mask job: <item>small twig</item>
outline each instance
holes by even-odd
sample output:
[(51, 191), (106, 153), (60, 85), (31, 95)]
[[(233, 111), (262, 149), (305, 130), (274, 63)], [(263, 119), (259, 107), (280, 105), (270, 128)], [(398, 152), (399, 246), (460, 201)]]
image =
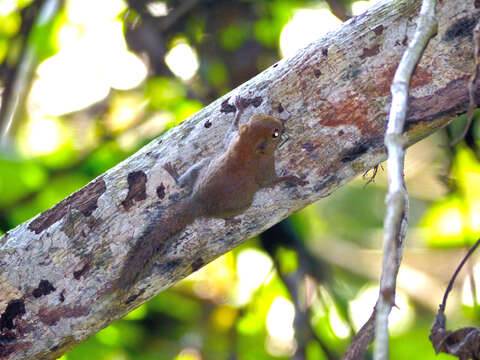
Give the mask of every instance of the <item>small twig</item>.
[(390, 111), (385, 138), (385, 145), (387, 150), (388, 180), (389, 185), (386, 200), (386, 212), (384, 220), (384, 244), (382, 270), (379, 296), (376, 308), (376, 318), (374, 356), (375, 360), (388, 360), (388, 317), (395, 300), (396, 280), (401, 261), (407, 226), (408, 196), (404, 180), (404, 163), (406, 142), (403, 136), (403, 132), (407, 111), (408, 90), (411, 77), (418, 62), (430, 38), (436, 33), (435, 8), (435, 0), (423, 0), (418, 19), (418, 24), (412, 40), (404, 53), (396, 71), (391, 87), (392, 98)]
[(464, 265), (471, 255), (476, 249), (480, 244), (480, 239), (478, 239), (476, 243), (471, 247), (459, 265), (455, 271), (448, 285), (443, 298), (442, 302), (440, 306), (440, 311), (444, 311), (446, 306), (446, 302), (449, 294), (453, 287), (456, 278)]
[(475, 92), (476, 94), (476, 83), (479, 77), (480, 73), (480, 62), (479, 58), (480, 46), (480, 22), (478, 22), (473, 30), (474, 56), (474, 70), (472, 74), (468, 85), (469, 103), (467, 110), (467, 121), (465, 125), (461, 135), (450, 143), (451, 146), (454, 146), (461, 142), (465, 137), (473, 122), (474, 110), (476, 107)]
[(367, 170), (362, 176), (363, 179), (366, 179), (369, 172), (372, 170), (372, 174), (366, 183), (365, 182), (364, 188), (371, 183), (374, 183), (375, 181), (376, 176), (378, 172), (379, 166), (383, 172), (383, 167), (381, 164), (377, 164), (376, 166), (371, 169)]
[(442, 353), (447, 353), (461, 360), (472, 359), (480, 359), (480, 329), (473, 327), (465, 327), (454, 330), (446, 330), (446, 323), (447, 320), (445, 314), (446, 301), (456, 279), (463, 266), (480, 243), (480, 238), (469, 250), (455, 271), (448, 285), (431, 329), (429, 338), (437, 354)]
[(342, 360), (355, 360), (362, 359), (366, 349), (372, 342), (375, 336), (375, 325), (376, 313), (375, 308), (370, 317), (367, 321), (357, 333), (352, 341), (351, 345), (341, 359)]

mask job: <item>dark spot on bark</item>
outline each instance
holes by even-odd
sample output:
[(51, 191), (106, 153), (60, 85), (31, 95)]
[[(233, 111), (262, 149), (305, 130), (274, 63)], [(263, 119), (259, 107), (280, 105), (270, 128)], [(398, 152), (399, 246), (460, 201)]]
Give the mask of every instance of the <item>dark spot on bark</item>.
[(444, 115), (450, 115), (455, 112), (458, 116), (458, 112), (462, 113), (466, 111), (466, 105), (468, 102), (468, 93), (467, 88), (469, 79), (469, 75), (463, 75), (463, 76), (449, 82), (445, 87), (438, 90), (432, 94), (422, 97), (409, 97), (408, 101), (409, 105), (407, 115), (407, 121), (405, 125), (406, 130), (420, 122), (426, 122)]
[(337, 135), (340, 136), (344, 135), (344, 131), (342, 130), (340, 130)]
[(236, 108), (235, 106), (228, 103), (230, 97), (229, 97), (221, 103), (221, 107), (220, 112), (223, 113), (232, 113), (236, 112)]
[(406, 34), (402, 41), (402, 45), (405, 46), (408, 44), (408, 37)]
[(383, 25), (380, 25), (376, 26), (373, 30), (374, 34), (378, 36), (382, 34), (384, 30), (384, 26)]
[(14, 332), (9, 330), (7, 330), (3, 332), (2, 333), (0, 336), (0, 355), (1, 353), (1, 346), (6, 344), (7, 343), (13, 342), (16, 338), (16, 336)]
[(254, 107), (258, 107), (262, 104), (263, 100), (262, 97), (254, 97), (256, 98), (251, 98), (249, 99), (245, 98), (241, 99), (241, 106), (244, 108), (249, 107), (247, 106), (253, 105)]
[(73, 272), (73, 275), (76, 280), (80, 280), (80, 279), (90, 268), (90, 263), (88, 262), (83, 265), (83, 267), (79, 270), (77, 270)]
[(359, 144), (358, 144), (351, 149), (348, 149), (343, 155), (341, 159), (341, 162), (345, 163), (353, 161), (359, 157), (367, 152), (369, 148), (368, 141), (365, 141)]
[(322, 73), (319, 69), (315, 69), (314, 71), (314, 75), (317, 79), (318, 78), (322, 75)]
[[(336, 183), (338, 180), (336, 176), (334, 175), (329, 175), (327, 179), (323, 180), (318, 183), (314, 185), (314, 190), (315, 192), (319, 192), (329, 186), (333, 183)], [(330, 194), (326, 194), (324, 197), (328, 196)]]
[(64, 297), (65, 291), (66, 290), (62, 290), (62, 291), (59, 296), (59, 300), (62, 304), (65, 300), (65, 295)]
[(357, 63), (353, 64), (350, 64), (348, 68), (344, 74), (342, 75), (341, 79), (345, 81), (355, 79), (361, 72), (361, 64)]
[(0, 331), (4, 329), (4, 328), (8, 329), (12, 329), (15, 327), (13, 321), (17, 316), (22, 316), (25, 312), (25, 305), (23, 299), (14, 299), (9, 302), (5, 310), (0, 317)]
[(145, 292), (145, 289), (140, 290), (137, 294), (136, 294), (129, 297), (125, 302), (126, 305), (128, 305), (138, 298), (140, 296)]
[(0, 358), (6, 357), (11, 354), (15, 351), (15, 346), (4, 346), (0, 344)]
[(263, 101), (264, 100), (260, 97), (255, 97), (252, 101), (253, 106), (255, 107), (259, 107)]
[(128, 174), (127, 179), (129, 190), (126, 198), (122, 202), (123, 207), (128, 211), (132, 207), (135, 202), (141, 201), (146, 199), (146, 186), (147, 178), (146, 174), (142, 171), (136, 171)]
[(33, 290), (32, 295), (36, 298), (38, 298), (44, 295), (47, 295), (56, 290), (50, 282), (46, 280), (41, 280), (37, 288)]
[(315, 150), (316, 146), (313, 145), (309, 142), (307, 142), (303, 144), (302, 147), (301, 147), (303, 151), (306, 151), (310, 153), (311, 152)]
[[(155, 263), (155, 273), (172, 273), (172, 272), (177, 270), (178, 267), (182, 265), (182, 261), (178, 260), (171, 260), (173, 261), (164, 262), (160, 263), (160, 262)], [(218, 239), (219, 243), (222, 239)]]
[(474, 6), (475, 8), (479, 8), (480, 6), (480, 0), (475, 0), (474, 2)]
[(204, 264), (204, 260), (200, 257), (193, 262), (191, 266), (192, 266), (192, 271), (196, 271), (201, 268)]
[(14, 345), (6, 345), (16, 340), (17, 336), (14, 331), (6, 330), (1, 332), (0, 336), (0, 359), (1, 359), (15, 351), (15, 349)]
[(53, 207), (45, 211), (30, 222), (28, 229), (38, 234), (58, 221), (73, 210), (78, 210), (85, 216), (90, 216), (93, 212), (98, 207), (97, 202), (98, 198), (106, 191), (106, 185), (102, 176), (60, 202)]
[(321, 51), (323, 56), (327, 56), (328, 54), (328, 48), (322, 48), (322, 50)]
[(209, 128), (210, 128), (212, 124), (210, 120), (208, 120), (204, 123), (204, 127), (208, 129)]
[(364, 48), (362, 54), (360, 54), (359, 58), (362, 60), (368, 57), (371, 57), (377, 55), (380, 51), (380, 45), (377, 44), (370, 48)]
[(281, 103), (278, 103), (277, 108), (278, 113), (282, 113), (284, 110), (284, 109)]
[(63, 318), (77, 318), (85, 316), (90, 312), (89, 308), (84, 306), (75, 306), (71, 307), (63, 305), (51, 309), (44, 307), (40, 308), (38, 315), (41, 322), (49, 326), (56, 325), (59, 320)]
[(165, 195), (165, 187), (162, 182), (160, 185), (160, 186), (157, 187), (156, 190), (157, 195), (159, 199), (164, 199)]
[(180, 200), (180, 194), (178, 193), (173, 193), (175, 194), (171, 194), (168, 198), (169, 200), (174, 201), (175, 201), (175, 202)]
[(394, 295), (394, 292), (392, 288), (385, 288), (381, 293), (385, 301), (391, 301)]
[[(24, 350), (28, 349), (32, 346), (32, 342), (27, 341), (19, 342), (14, 342), (16, 340), (17, 336), (14, 332), (7, 331), (3, 333), (5, 334), (0, 335), (0, 359), (6, 359), (6, 357), (15, 352), (20, 353)], [(47, 356), (41, 356), (37, 358), (43, 359)], [(10, 344), (11, 342), (15, 343)]]
[(455, 22), (448, 28), (443, 37), (443, 41), (451, 41), (459, 37), (465, 37), (472, 40), (472, 32), (475, 25), (477, 21), (474, 18), (466, 17), (461, 19), (460, 19)]
[(166, 263), (164, 268), (167, 269), (168, 272), (180, 266), (183, 263), (179, 260), (173, 260)]

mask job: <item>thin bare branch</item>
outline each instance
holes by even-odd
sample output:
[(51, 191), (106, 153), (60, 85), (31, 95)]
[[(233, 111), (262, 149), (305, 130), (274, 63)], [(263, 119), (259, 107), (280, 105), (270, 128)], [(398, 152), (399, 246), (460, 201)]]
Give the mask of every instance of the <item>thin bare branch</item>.
[(466, 262), (472, 254), (480, 244), (480, 238), (469, 250), (458, 266), (453, 275), (450, 281), (444, 294), (444, 295), (440, 308), (443, 312), (444, 311), (446, 307), (446, 302), (449, 294), (453, 287), (456, 278)]
[(420, 59), (429, 40), (436, 34), (437, 26), (435, 15), (436, 0), (423, 0), (414, 36), (403, 55), (396, 71), (391, 87), (392, 100), (385, 138), (385, 144), (388, 156), (387, 160), (388, 172), (388, 193), (386, 199), (386, 212), (384, 220), (384, 253), (379, 297), (376, 308), (376, 339), (374, 349), (374, 360), (388, 360), (388, 317), (395, 300), (396, 279), (401, 261), (407, 227), (408, 211), (409, 202), (404, 180), (404, 167), (405, 149), (407, 142), (403, 134), (405, 126), (407, 111), (407, 104), (410, 81), (415, 68)]
[(363, 359), (363, 357), (367, 347), (371, 344), (375, 337), (375, 327), (376, 311), (374, 310), (370, 317), (367, 321), (357, 333), (352, 341), (351, 345), (341, 359), (342, 360), (356, 360)]

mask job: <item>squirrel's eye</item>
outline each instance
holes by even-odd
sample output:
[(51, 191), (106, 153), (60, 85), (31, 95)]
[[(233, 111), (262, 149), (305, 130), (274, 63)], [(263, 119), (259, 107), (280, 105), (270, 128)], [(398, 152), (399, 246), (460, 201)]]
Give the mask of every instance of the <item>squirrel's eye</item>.
[(280, 136), (280, 131), (277, 129), (275, 129), (272, 134), (272, 138), (276, 138)]

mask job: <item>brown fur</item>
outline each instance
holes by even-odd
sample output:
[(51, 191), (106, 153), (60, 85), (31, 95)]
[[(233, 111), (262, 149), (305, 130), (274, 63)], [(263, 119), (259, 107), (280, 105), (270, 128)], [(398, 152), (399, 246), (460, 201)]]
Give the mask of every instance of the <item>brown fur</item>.
[[(303, 181), (294, 176), (278, 177), (275, 171), (275, 161), (274, 152), (277, 147), (284, 129), (281, 121), (269, 115), (256, 114), (251, 117), (249, 121), (239, 127), (237, 135), (233, 138), (224, 153), (210, 161), (207, 166), (190, 172), (191, 179), (182, 179), (169, 163), (165, 167), (178, 183), (184, 186), (183, 181), (191, 188), (190, 195), (149, 226), (130, 252), (120, 274), (119, 283), (119, 289), (127, 289), (135, 283), (149, 274), (159, 253), (165, 248), (168, 239), (183, 229), (199, 217), (209, 217), (230, 219), (242, 213), (250, 207), (255, 194), (259, 189), (273, 185), (281, 181), (288, 181), (304, 185)], [(239, 110), (233, 125), (237, 126), (243, 111), (238, 102)]]

